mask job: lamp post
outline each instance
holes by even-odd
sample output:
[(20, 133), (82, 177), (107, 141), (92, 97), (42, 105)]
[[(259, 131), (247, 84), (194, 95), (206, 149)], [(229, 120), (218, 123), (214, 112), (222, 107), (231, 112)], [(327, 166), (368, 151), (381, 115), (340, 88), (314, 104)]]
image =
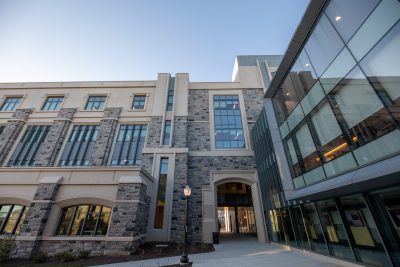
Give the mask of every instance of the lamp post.
[(189, 261), (187, 251), (187, 237), (188, 225), (187, 221), (188, 209), (188, 199), (191, 194), (191, 188), (187, 185), (184, 190), (184, 194), (186, 199), (186, 203), (185, 220), (185, 224), (184, 243), (184, 251), (181, 257), (180, 262), (181, 265), (185, 265), (189, 264)]

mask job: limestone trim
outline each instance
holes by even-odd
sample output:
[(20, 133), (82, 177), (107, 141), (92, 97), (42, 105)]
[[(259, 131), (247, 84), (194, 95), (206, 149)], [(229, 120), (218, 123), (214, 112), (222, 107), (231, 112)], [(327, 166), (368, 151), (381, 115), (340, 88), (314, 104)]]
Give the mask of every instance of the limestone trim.
[(29, 207), (31, 203), (31, 200), (27, 199), (20, 198), (9, 196), (3, 196), (1, 197), (0, 198), (0, 205), (11, 204), (20, 205)]
[(72, 241), (117, 241), (126, 242), (140, 240), (146, 237), (146, 234), (142, 234), (137, 236), (129, 237), (123, 237), (101, 236), (97, 236), (92, 237), (88, 236), (89, 237), (81, 236), (52, 236), (48, 237), (38, 236), (40, 237), (32, 236), (17, 236), (16, 239), (18, 241)]
[[(131, 95), (129, 99), (129, 105), (127, 111), (130, 112), (147, 112), (148, 110), (150, 96), (150, 92), (147, 90), (143, 92), (136, 91), (133, 93)], [(134, 109), (133, 107), (133, 103), (135, 96), (145, 96), (145, 103), (143, 109)]]
[[(213, 157), (222, 156), (222, 157), (227, 155), (227, 151), (225, 150), (217, 150), (213, 151), (189, 151), (189, 156), (198, 157)], [(254, 156), (254, 152), (253, 151), (243, 150), (229, 150), (229, 156)]]
[[(224, 183), (231, 182), (238, 182), (246, 184), (251, 187), (253, 202), (253, 207), (255, 216), (258, 240), (263, 243), (267, 242), (267, 239), (265, 219), (263, 215), (263, 210), (257, 174), (256, 170), (250, 170), (246, 171), (240, 170), (226, 170), (222, 171), (210, 171), (210, 186), (203, 186), (202, 190), (203, 196), (202, 206), (203, 222), (203, 242), (211, 242), (211, 232), (217, 231), (218, 227), (217, 222), (218, 215), (217, 214), (217, 186)], [(207, 218), (206, 213), (211, 216)]]
[(188, 148), (172, 148), (162, 147), (160, 148), (143, 148), (143, 153), (167, 153), (171, 154), (176, 153), (190, 153)]
[(114, 206), (114, 201), (107, 199), (95, 197), (71, 197), (73, 198), (68, 198), (60, 200), (58, 200), (55, 204), (62, 209), (68, 207), (78, 205), (89, 204), (105, 206), (111, 208)]

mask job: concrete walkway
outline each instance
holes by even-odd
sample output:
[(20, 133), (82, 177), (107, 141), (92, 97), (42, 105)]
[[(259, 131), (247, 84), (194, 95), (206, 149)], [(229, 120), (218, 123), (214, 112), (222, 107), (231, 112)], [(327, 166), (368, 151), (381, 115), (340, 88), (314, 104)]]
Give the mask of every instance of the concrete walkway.
[[(242, 240), (222, 240), (221, 244), (215, 246), (215, 251), (210, 253), (194, 254), (189, 255), (189, 259), (193, 262), (193, 267), (252, 267), (256, 266), (275, 267), (319, 267), (360, 266), (351, 263), (339, 261), (331, 258), (321, 256), (311, 253), (300, 251), (290, 251), (284, 250), (275, 245), (258, 243), (255, 238), (247, 238)], [(107, 267), (157, 267), (179, 263), (180, 256), (171, 257), (121, 263), (104, 265), (100, 266)]]

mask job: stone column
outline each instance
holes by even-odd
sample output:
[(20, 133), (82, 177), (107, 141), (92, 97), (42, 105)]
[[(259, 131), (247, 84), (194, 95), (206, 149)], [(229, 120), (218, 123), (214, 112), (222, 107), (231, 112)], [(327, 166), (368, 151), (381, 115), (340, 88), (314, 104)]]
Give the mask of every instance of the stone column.
[(104, 111), (104, 117), (101, 122), (99, 131), (95, 145), (94, 145), (90, 161), (90, 165), (98, 166), (102, 166), (106, 165), (110, 156), (111, 149), (115, 134), (118, 123), (119, 115), (121, 111), (121, 108), (106, 108)]
[(127, 177), (121, 177), (119, 182), (116, 200), (113, 208), (111, 221), (107, 237), (120, 237), (131, 238), (130, 241), (119, 242), (113, 246), (117, 250), (117, 253), (121, 253), (121, 251), (132, 252), (144, 241), (147, 231), (147, 227), (149, 212), (150, 197), (146, 194), (147, 186), (140, 176), (131, 176)]
[(28, 117), (31, 112), (31, 109), (17, 109), (10, 120), (8, 122), (0, 136), (0, 165), (3, 165), (6, 158), (18, 136), (21, 132), (24, 125)]
[(38, 157), (36, 161), (35, 166), (43, 166), (45, 167), (54, 165), (55, 161), (67, 134), (67, 133), (76, 110), (75, 108), (62, 108), (59, 112), (57, 118), (54, 122), (54, 124), (50, 127), (49, 132), (40, 149), (38, 152)]
[(44, 228), (46, 224), (58, 190), (59, 184), (61, 181), (61, 177), (45, 177), (41, 179), (33, 200), (27, 213), (21, 229), (20, 235), (16, 239), (16, 257), (21, 258), (28, 258), (39, 249), (40, 245), (39, 237), (42, 236)]

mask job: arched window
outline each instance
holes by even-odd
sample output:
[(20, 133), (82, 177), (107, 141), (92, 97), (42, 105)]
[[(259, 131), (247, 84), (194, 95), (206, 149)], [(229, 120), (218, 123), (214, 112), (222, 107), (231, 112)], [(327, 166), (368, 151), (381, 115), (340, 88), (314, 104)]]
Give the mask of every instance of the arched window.
[(107, 233), (108, 226), (111, 213), (111, 208), (103, 206), (97, 205), (87, 204), (78, 205), (69, 207), (63, 209), (62, 216), (58, 229), (57, 233), (58, 235), (73, 236), (99, 236), (106, 235)]
[(28, 209), (29, 208), (21, 205), (5, 204), (7, 205), (0, 205), (0, 234), (11, 235), (17, 235), (20, 233), (21, 227), (26, 215)]

